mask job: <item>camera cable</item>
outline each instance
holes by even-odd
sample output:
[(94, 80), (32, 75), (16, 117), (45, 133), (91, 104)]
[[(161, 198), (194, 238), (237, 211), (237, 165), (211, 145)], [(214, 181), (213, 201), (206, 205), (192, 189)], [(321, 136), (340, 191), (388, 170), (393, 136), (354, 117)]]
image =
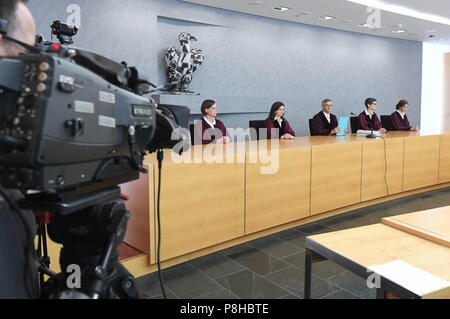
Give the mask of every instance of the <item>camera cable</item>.
[(164, 156), (163, 150), (162, 149), (158, 149), (157, 153), (158, 169), (158, 184), (157, 207), (157, 214), (158, 234), (158, 238), (157, 259), (158, 271), (160, 282), (162, 292), (164, 299), (168, 299), (166, 293), (164, 285), (164, 283), (161, 270), (160, 260), (161, 232), (160, 209), (160, 205), (161, 183), (161, 179), (162, 163)]

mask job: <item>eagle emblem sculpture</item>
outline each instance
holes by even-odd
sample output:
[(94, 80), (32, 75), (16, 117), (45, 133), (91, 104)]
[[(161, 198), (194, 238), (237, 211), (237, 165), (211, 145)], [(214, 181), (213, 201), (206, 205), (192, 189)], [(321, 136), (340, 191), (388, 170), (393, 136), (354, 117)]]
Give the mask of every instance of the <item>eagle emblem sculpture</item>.
[(188, 33), (183, 32), (179, 35), (179, 39), (181, 46), (179, 49), (172, 47), (168, 48), (165, 53), (165, 58), (168, 69), (168, 75), (171, 83), (176, 83), (176, 87), (174, 87), (172, 91), (191, 93), (187, 88), (192, 81), (192, 75), (203, 62), (205, 58), (201, 49), (191, 49), (191, 41), (198, 41), (195, 37)]

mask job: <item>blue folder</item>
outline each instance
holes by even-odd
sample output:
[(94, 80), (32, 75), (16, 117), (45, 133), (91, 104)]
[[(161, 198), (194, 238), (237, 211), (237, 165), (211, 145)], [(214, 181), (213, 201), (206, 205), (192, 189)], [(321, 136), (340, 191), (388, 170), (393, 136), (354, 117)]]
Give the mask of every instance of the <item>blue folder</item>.
[(347, 128), (349, 120), (349, 117), (340, 117), (339, 120), (338, 126), (339, 126), (341, 130), (340, 132), (335, 135), (337, 136), (345, 136), (345, 129)]

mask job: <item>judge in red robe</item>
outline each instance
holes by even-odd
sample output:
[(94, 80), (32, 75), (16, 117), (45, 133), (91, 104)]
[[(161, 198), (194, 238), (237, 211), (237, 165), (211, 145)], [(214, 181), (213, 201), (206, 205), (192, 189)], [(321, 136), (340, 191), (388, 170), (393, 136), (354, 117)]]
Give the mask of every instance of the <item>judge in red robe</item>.
[(380, 131), (381, 133), (385, 133), (386, 129), (382, 127), (382, 125), (377, 115), (374, 111), (376, 110), (377, 106), (377, 100), (373, 98), (369, 98), (365, 100), (366, 110), (359, 114), (359, 129), (362, 130), (369, 130)]
[(411, 126), (407, 117), (406, 112), (407, 109), (409, 104), (408, 101), (404, 100), (400, 100), (396, 106), (397, 111), (391, 114), (391, 119), (394, 130), (399, 131), (417, 131), (419, 130), (418, 126), (412, 127)]
[[(295, 139), (295, 133), (291, 127), (288, 121), (284, 118), (285, 108), (284, 103), (280, 102), (275, 102), (272, 106), (270, 111), (269, 116), (265, 121), (265, 126), (267, 130), (267, 139)], [(273, 133), (278, 131), (278, 135), (273, 136)]]
[(202, 103), (201, 110), (203, 115), (202, 119), (196, 122), (194, 130), (195, 134), (194, 138), (195, 144), (200, 144), (221, 143), (227, 143), (231, 142), (231, 139), (224, 124), (220, 120), (216, 119), (217, 113), (217, 109), (216, 102), (212, 100), (206, 100)]
[(340, 132), (342, 130), (338, 126), (338, 121), (336, 116), (330, 113), (333, 105), (333, 104), (331, 99), (326, 99), (322, 101), (322, 111), (318, 113), (313, 117), (311, 125), (311, 136), (323, 136), (334, 135)]

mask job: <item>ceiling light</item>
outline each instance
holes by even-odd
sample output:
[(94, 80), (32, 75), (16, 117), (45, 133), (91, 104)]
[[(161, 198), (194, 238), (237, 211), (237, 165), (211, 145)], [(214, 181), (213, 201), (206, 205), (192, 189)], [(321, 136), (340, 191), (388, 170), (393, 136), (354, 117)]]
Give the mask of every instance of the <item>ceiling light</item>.
[(398, 33), (403, 33), (407, 32), (407, 30), (401, 29), (398, 29), (396, 30), (391, 31), (394, 33), (400, 34)]
[(341, 23), (349, 24), (353, 22), (352, 20), (345, 20), (341, 21)]
[(336, 18), (332, 16), (322, 16), (318, 18), (321, 20), (326, 20), (324, 21), (328, 20), (331, 20)]
[(375, 8), (393, 13), (413, 17), (419, 19), (433, 22), (448, 25), (450, 25), (450, 19), (443, 17), (431, 14), (421, 12), (416, 10), (401, 6), (389, 4), (378, 0), (347, 0), (347, 1)]
[(291, 10), (291, 8), (282, 6), (278, 6), (278, 7), (273, 8), (273, 10), (282, 12), (285, 11)]
[(299, 15), (309, 15), (313, 12), (306, 11), (304, 12), (299, 13)]
[(248, 3), (251, 5), (262, 5), (263, 3), (263, 1), (252, 1)]

